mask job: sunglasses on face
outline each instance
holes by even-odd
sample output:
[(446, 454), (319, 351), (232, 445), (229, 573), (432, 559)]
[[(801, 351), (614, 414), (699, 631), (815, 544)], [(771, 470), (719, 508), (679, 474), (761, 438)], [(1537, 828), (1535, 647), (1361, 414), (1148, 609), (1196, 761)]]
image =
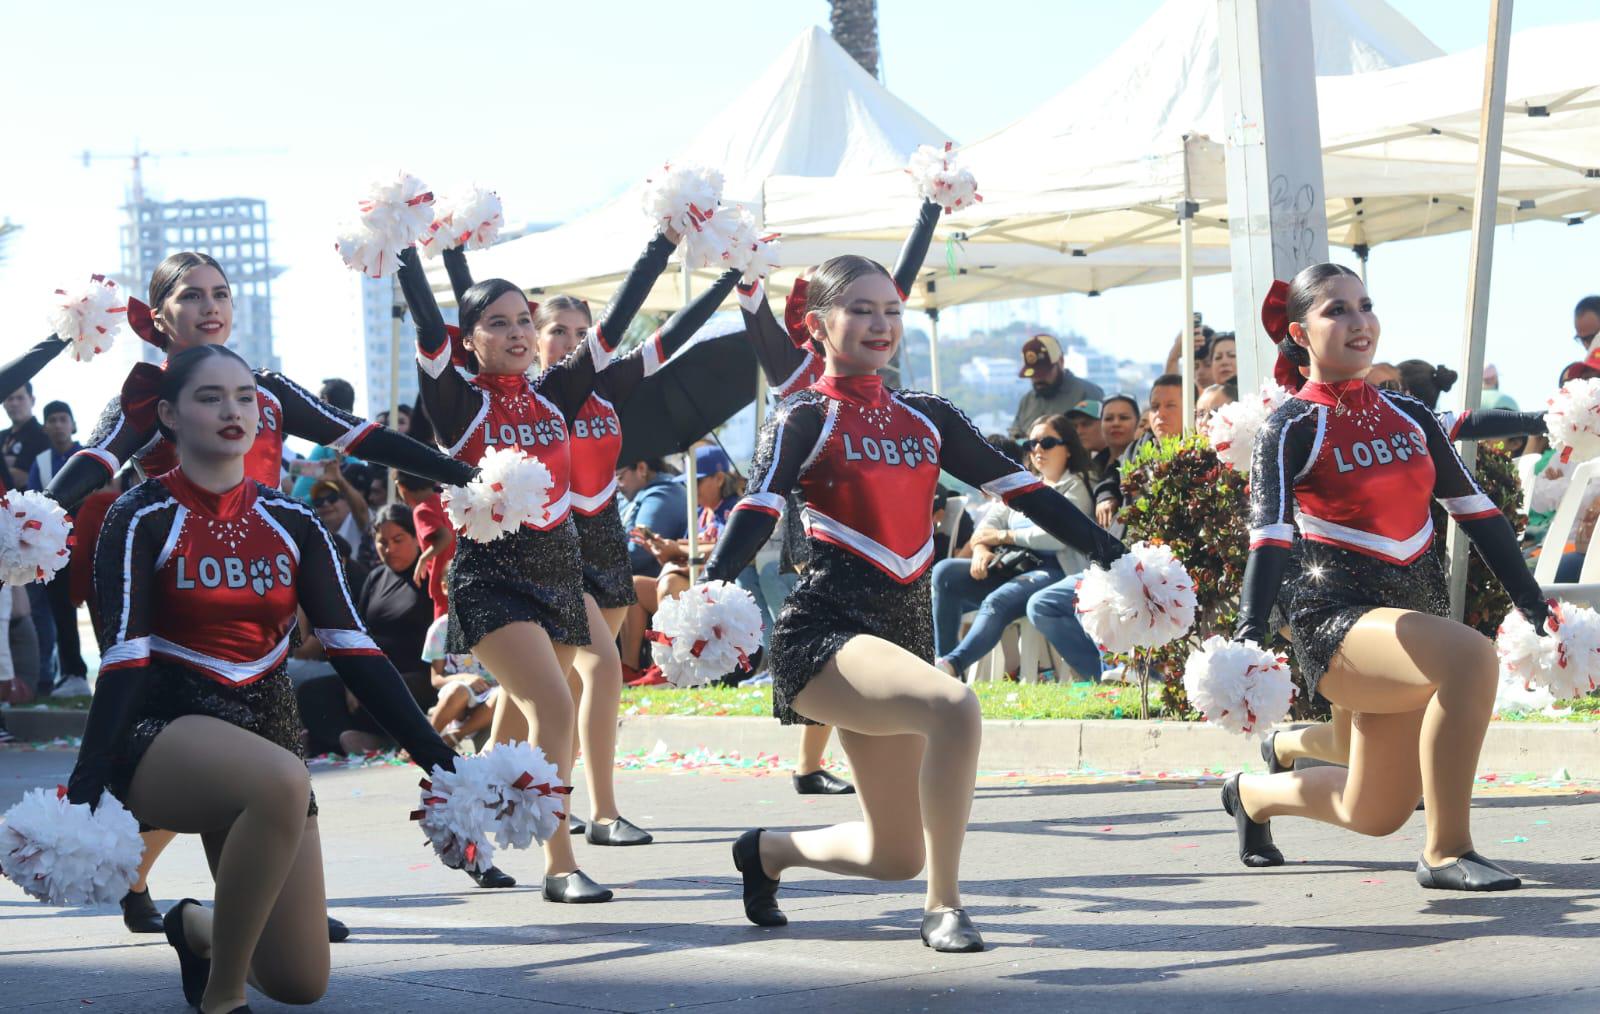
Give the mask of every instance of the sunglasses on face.
[(1030, 453), (1036, 449), (1047, 451), (1065, 445), (1065, 441), (1053, 436), (1049, 436), (1036, 440), (1032, 439), (1024, 440), (1021, 444), (1024, 451)]
[(337, 493), (329, 493), (318, 497), (314, 497), (312, 501), (313, 506), (319, 508), (334, 505), (342, 500), (342, 496)]
[(1376, 385), (1378, 389), (1398, 392), (1402, 392), (1402, 383), (1397, 379), (1393, 380), (1386, 380)]

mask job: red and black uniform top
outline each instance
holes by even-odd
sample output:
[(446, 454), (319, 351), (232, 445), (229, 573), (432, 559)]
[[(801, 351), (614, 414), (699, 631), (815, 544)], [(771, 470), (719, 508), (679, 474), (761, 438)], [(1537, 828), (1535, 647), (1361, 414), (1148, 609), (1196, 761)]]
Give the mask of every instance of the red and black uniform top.
[(992, 447), (961, 412), (945, 399), (924, 393), (886, 390), (877, 376), (827, 377), (785, 401), (764, 430), (746, 496), (737, 504), (706, 568), (707, 578), (731, 580), (754, 558), (777, 522), (786, 492), (797, 489), (802, 499), (805, 532), (813, 542), (829, 544), (863, 559), (898, 584), (911, 584), (933, 564), (932, 504), (941, 469), (1007, 502), (1065, 543), (1105, 564), (1126, 552), (1123, 546), (1054, 491)]
[(1435, 498), (1469, 535), (1519, 608), (1542, 609), (1542, 595), (1521, 557), (1513, 529), (1461, 461), (1440, 418), (1413, 396), (1377, 389), (1361, 379), (1332, 384), (1308, 382), (1266, 422), (1256, 440), (1251, 476), (1250, 554), (1244, 584), (1238, 633), (1262, 643), (1295, 535), (1394, 565), (1406, 566), (1426, 553), (1436, 536), (1429, 503)]
[[(417, 474), (443, 484), (462, 485), (471, 479), (472, 469), (410, 438), (331, 406), (274, 370), (255, 369), (260, 415), (256, 439), (245, 459), (246, 476), (267, 486), (278, 487), (282, 473), (283, 444), (286, 436), (296, 436), (382, 465)], [(89, 440), (50, 481), (47, 493), (69, 511), (102, 485), (129, 459), (134, 458), (145, 476), (161, 475), (177, 467), (175, 449), (159, 432), (155, 412), (164, 365), (138, 363), (131, 369), (120, 394), (109, 403)]]
[[(402, 252), (399, 280), (416, 326), (420, 394), (441, 445), (455, 459), (475, 466), (491, 446), (511, 447), (544, 463), (554, 480), (542, 523), (527, 522), (527, 527), (547, 531), (562, 525), (572, 511), (573, 456), (571, 444), (577, 422), (597, 388), (600, 372), (611, 366), (618, 343), (675, 248), (663, 234), (653, 238), (586, 339), (568, 357), (532, 379), (525, 375), (497, 375), (471, 372), (444, 322), (415, 249)], [(618, 367), (643, 377), (647, 357), (656, 355), (661, 347), (649, 341)], [(586, 417), (583, 429), (591, 431)]]
[(161, 667), (229, 687), (244, 687), (280, 671), (290, 650), (299, 606), (338, 674), (384, 728), (426, 769), (449, 762), (451, 753), (421, 713), (394, 668), (371, 639), (358, 616), (331, 536), (308, 506), (249, 478), (221, 495), (196, 486), (181, 470), (173, 470), (128, 491), (112, 506), (101, 529), (95, 556), (95, 601), (100, 618), (101, 670), (72, 789), (74, 803), (95, 801), (144, 696), (152, 668)]

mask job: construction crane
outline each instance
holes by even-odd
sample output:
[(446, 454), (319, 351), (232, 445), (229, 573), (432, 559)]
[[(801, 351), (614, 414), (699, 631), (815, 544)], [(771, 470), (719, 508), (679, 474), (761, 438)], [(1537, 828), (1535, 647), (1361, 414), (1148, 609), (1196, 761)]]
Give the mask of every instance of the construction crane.
[(157, 152), (143, 149), (136, 140), (132, 151), (119, 153), (82, 150), (81, 161), (84, 168), (90, 168), (94, 161), (115, 160), (128, 160), (131, 168), (131, 179), (130, 204), (137, 205), (142, 204), (145, 198), (142, 172), (144, 161), (150, 159), (175, 158), (221, 158), (276, 154), (282, 153), (284, 149), (223, 149), (207, 151), (170, 150)]

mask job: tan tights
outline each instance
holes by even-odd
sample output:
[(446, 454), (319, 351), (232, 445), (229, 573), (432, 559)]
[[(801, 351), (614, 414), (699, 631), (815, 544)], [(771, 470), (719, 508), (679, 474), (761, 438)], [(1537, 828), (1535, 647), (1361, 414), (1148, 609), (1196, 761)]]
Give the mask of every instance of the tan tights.
[(148, 876), (155, 862), (176, 837), (173, 832), (157, 829), (153, 829), (139, 833), (145, 846), (137, 872), (137, 879), (129, 890), (142, 893), (148, 890)]
[(887, 880), (911, 879), (927, 865), (926, 909), (960, 908), (959, 864), (974, 788), (981, 735), (981, 714), (973, 692), (907, 651), (876, 637), (856, 636), (797, 695), (793, 708), (804, 716), (836, 726), (856, 780), (863, 820), (813, 830), (765, 833), (760, 838), (761, 863), (769, 876), (777, 877), (787, 868), (804, 867)]
[(1291, 765), (1297, 760), (1304, 758), (1342, 765), (1348, 764), (1350, 752), (1352, 717), (1350, 710), (1334, 705), (1329, 721), (1301, 728), (1278, 732), (1273, 741), (1273, 748), (1280, 764)]
[(142, 820), (177, 833), (202, 834), (215, 882), (214, 910), (190, 906), (184, 909), (185, 935), (193, 950), (211, 959), (211, 973), (200, 1007), (206, 1012), (230, 1011), (244, 1003), (246, 978), (268, 997), (287, 1004), (312, 1004), (325, 993), (329, 972), (325, 893), (317, 821), (306, 816), (311, 785), (304, 763), (289, 751), (225, 722), (205, 716), (184, 716), (171, 723), (154, 741), (138, 765), (129, 793), (130, 809)]
[[(501, 685), (490, 734), (495, 745), (523, 739), (537, 745), (556, 767), (563, 781), (570, 783), (573, 760), (575, 708), (565, 675), (573, 663), (576, 648), (552, 642), (547, 632), (536, 623), (525, 621), (502, 626), (472, 646), (472, 652)], [(546, 875), (565, 875), (578, 869), (565, 819), (544, 845)]]
[(565, 676), (576, 707), (576, 738), (584, 759), (591, 820), (607, 824), (619, 816), (614, 781), (617, 723), (622, 683), (621, 663), (615, 640), (627, 611), (626, 607), (601, 610), (587, 593), (585, 598), (590, 628), (590, 645), (577, 649), (573, 665)]
[(802, 725), (800, 750), (795, 770), (796, 775), (805, 775), (814, 773), (822, 769), (824, 764), (824, 753), (833, 730), (831, 725)]
[(1419, 793), (1427, 799), (1427, 838), (1423, 855), (1429, 865), (1440, 865), (1471, 850), (1470, 809), (1472, 785), (1495, 694), (1497, 662), (1492, 643), (1470, 628), (1438, 616), (1381, 608), (1365, 615), (1346, 637), (1321, 684), (1321, 693), (1351, 714), (1348, 770), (1326, 767), (1268, 776), (1243, 776), (1239, 788), (1247, 813), (1259, 821), (1276, 816), (1304, 816), (1377, 837), (1395, 832), (1413, 813)]

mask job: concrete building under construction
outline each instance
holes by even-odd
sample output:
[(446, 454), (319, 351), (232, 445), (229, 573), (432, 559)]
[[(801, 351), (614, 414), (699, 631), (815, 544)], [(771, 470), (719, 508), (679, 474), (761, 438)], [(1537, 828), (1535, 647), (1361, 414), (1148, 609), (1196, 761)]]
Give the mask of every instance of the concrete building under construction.
[[(131, 291), (143, 298), (155, 267), (170, 253), (186, 250), (208, 253), (220, 263), (232, 287), (234, 306), (233, 328), (229, 346), (254, 366), (278, 370), (281, 362), (272, 347), (271, 279), (281, 271), (270, 262), (266, 201), (249, 198), (229, 198), (195, 201), (162, 201), (135, 198), (128, 206), (129, 220), (122, 228), (122, 276)], [(142, 351), (146, 359), (158, 361), (161, 353), (147, 345)]]

